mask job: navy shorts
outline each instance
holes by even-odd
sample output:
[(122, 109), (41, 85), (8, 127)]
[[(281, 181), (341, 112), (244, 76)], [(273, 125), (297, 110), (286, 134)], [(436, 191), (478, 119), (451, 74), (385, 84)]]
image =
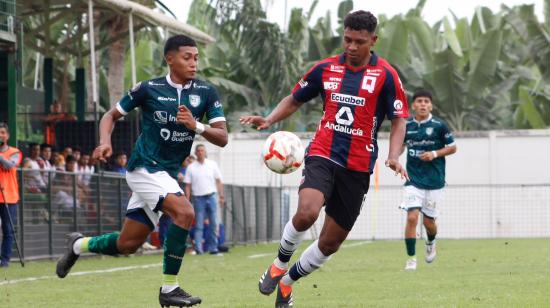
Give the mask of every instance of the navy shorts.
[(369, 188), (370, 180), (370, 173), (350, 170), (339, 165), (325, 158), (317, 156), (308, 156), (305, 161), (305, 165), (302, 175), (302, 181), (299, 189), (308, 188), (316, 189), (323, 193), (325, 200), (325, 210), (327, 215), (334, 219), (336, 223), (346, 230), (350, 232), (360, 213), (364, 200)]

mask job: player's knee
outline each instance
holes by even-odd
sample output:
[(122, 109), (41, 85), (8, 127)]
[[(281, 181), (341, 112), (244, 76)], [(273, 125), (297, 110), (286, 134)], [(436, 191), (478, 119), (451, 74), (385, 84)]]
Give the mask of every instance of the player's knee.
[(175, 217), (173, 217), (174, 222), (178, 225), (185, 225), (193, 221), (195, 215), (194, 213), (194, 209), (189, 205), (185, 205), (183, 206), (178, 206), (175, 212)]
[(407, 224), (410, 225), (416, 226), (418, 222), (418, 216), (416, 215), (408, 215), (407, 220)]
[(122, 241), (124, 242), (119, 241), (117, 244), (117, 248), (120, 254), (127, 255), (133, 254), (134, 253), (140, 248), (143, 243), (142, 243), (138, 241)]
[(318, 245), (319, 249), (325, 256), (329, 256), (333, 254), (338, 251), (339, 248), (341, 243), (333, 242), (320, 241)]

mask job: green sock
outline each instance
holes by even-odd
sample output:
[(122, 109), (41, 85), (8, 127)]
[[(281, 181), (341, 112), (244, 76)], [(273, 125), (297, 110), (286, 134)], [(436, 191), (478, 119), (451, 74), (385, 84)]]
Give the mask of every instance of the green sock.
[(407, 254), (411, 257), (415, 256), (415, 252), (416, 238), (406, 238), (405, 240), (407, 252)]
[(431, 243), (435, 240), (436, 234), (433, 235), (427, 234), (428, 242)]
[(105, 255), (110, 255), (114, 256), (119, 254), (117, 247), (117, 241), (119, 236), (119, 232), (115, 232), (89, 238), (89, 240), (83, 242), (82, 249), (83, 252), (87, 251)]
[(175, 224), (171, 224), (168, 228), (164, 245), (163, 270), (164, 277), (163, 282), (165, 284), (174, 284), (175, 278), (179, 272), (186, 248), (186, 243), (188, 234), (188, 230), (183, 229)]

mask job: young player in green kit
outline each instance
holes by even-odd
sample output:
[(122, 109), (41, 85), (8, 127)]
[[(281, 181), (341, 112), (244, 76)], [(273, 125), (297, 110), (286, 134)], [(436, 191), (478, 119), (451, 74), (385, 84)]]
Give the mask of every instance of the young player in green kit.
[[(93, 153), (93, 158), (103, 161), (112, 155), (111, 135), (116, 121), (139, 106), (142, 111), (142, 132), (135, 144), (127, 169), (126, 180), (132, 191), (122, 231), (88, 238), (77, 232), (69, 234), (67, 251), (58, 262), (56, 272), (60, 278), (65, 278), (81, 253), (88, 252), (107, 255), (132, 254), (144, 243), (163, 213), (172, 217), (173, 223), (168, 229), (164, 246), (163, 269), (163, 281), (159, 296), (160, 306), (192, 306), (201, 302), (200, 298), (189, 294), (181, 289), (177, 281), (177, 277), (185, 251), (188, 232), (194, 218), (193, 208), (177, 183), (177, 174), (183, 160), (189, 155), (195, 135), (199, 134), (212, 143), (222, 147), (227, 144), (227, 133), (223, 111), (217, 92), (212, 85), (195, 78), (198, 64), (198, 51), (195, 41), (183, 35), (178, 35), (168, 39), (164, 48), (164, 57), (170, 69), (169, 75), (137, 83), (116, 105), (103, 116), (100, 123), (100, 143)], [(208, 125), (199, 122), (204, 116), (208, 121)]]

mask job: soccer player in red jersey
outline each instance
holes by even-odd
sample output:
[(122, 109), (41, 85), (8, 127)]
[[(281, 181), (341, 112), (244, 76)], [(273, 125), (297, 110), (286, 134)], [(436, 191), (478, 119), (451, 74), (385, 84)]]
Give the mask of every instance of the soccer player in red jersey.
[[(398, 161), (405, 134), (405, 120), (408, 116), (406, 96), (396, 70), (386, 61), (370, 50), (377, 41), (376, 29), (378, 20), (370, 12), (356, 11), (347, 15), (344, 21), (343, 54), (324, 59), (313, 66), (297, 84), (290, 95), (282, 99), (267, 118), (256, 116), (243, 116), (240, 120), (242, 124), (255, 126), (260, 130), (265, 129), (291, 115), (304, 103), (320, 95), (324, 104), (324, 112), (315, 135), (308, 148), (299, 193), (299, 202), (297, 212), (285, 226), (277, 257), (260, 279), (259, 289), (262, 294), (269, 295), (278, 287), (276, 307), (292, 307), (292, 284), (321, 266), (336, 252), (351, 230), (360, 212), (365, 195), (368, 191), (370, 178), (378, 154), (377, 132), (385, 116), (391, 120), (391, 127), (389, 153), (385, 164), (403, 178), (408, 178), (407, 172)], [(299, 261), (289, 268), (289, 260), (301, 241), (306, 231), (314, 224), (323, 206), (325, 206), (326, 216), (319, 239), (313, 242), (301, 255)]]

